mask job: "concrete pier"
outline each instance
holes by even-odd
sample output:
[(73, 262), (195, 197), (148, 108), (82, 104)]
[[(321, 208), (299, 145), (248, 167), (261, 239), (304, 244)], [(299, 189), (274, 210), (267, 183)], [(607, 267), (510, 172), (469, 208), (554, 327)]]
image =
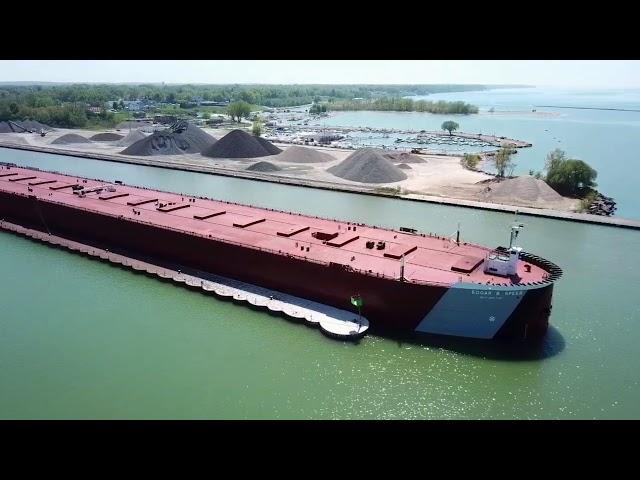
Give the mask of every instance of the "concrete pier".
[(609, 217), (539, 208), (526, 207), (483, 202), (446, 197), (433, 196), (426, 194), (412, 194), (400, 196), (392, 193), (385, 193), (371, 186), (328, 182), (317, 180), (279, 176), (258, 172), (192, 164), (167, 160), (154, 159), (62, 149), (38, 146), (6, 143), (0, 143), (0, 148), (5, 148), (34, 151), (58, 155), (69, 156), (160, 168), (210, 174), (273, 183), (342, 192), (392, 198), (406, 201), (423, 202), (501, 212), (513, 213), (517, 211), (521, 214), (574, 222), (597, 224), (605, 226), (640, 229), (640, 221), (613, 216)]

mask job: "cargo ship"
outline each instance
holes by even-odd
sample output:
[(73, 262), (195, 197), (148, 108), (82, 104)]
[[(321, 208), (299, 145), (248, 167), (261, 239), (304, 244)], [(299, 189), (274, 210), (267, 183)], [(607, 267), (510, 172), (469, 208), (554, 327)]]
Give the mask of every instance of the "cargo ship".
[(479, 339), (537, 340), (545, 336), (549, 322), (554, 282), (562, 275), (561, 269), (549, 261), (524, 251), (516, 243), (522, 224), (512, 225), (509, 245), (489, 248), (460, 240), (460, 232), (447, 236), (420, 232), (410, 227), (391, 229), (351, 222), (322, 218), (132, 186), (119, 180), (105, 181), (4, 164), (0, 168), (0, 220), (86, 244), (114, 248), (136, 257), (150, 258), (234, 279), (342, 309), (351, 310), (366, 317), (373, 331), (460, 337)]

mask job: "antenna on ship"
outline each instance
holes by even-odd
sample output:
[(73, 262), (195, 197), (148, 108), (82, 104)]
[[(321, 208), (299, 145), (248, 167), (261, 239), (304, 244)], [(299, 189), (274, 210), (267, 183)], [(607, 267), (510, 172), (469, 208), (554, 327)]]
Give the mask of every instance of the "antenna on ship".
[(510, 241), (509, 246), (509, 250), (516, 249), (522, 250), (515, 245), (515, 240), (516, 241), (521, 229), (524, 229), (524, 224), (518, 221), (517, 217), (518, 211), (516, 208), (515, 214), (514, 221), (511, 227)]

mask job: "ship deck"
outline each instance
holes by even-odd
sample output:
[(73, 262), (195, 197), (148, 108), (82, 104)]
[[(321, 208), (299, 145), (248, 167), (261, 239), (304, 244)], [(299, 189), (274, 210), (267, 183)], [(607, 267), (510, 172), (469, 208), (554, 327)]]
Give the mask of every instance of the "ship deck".
[[(294, 256), (325, 264), (336, 263), (370, 275), (399, 279), (404, 256), (404, 281), (448, 286), (461, 281), (480, 284), (513, 285), (544, 281), (548, 272), (536, 265), (529, 264), (527, 272), (525, 261), (518, 262), (518, 276), (509, 278), (485, 274), (482, 267), (485, 256), (493, 249), (463, 242), (457, 245), (453, 239), (427, 234), (403, 232), (355, 223), (326, 219), (137, 187), (25, 168), (2, 166), (0, 170), (0, 190), (8, 193), (34, 196), (39, 200), (58, 203), (80, 209), (124, 218), (130, 221), (144, 223), (288, 256)], [(73, 193), (72, 185), (81, 185), (85, 190), (100, 189), (81, 196)], [(378, 242), (384, 242), (384, 249), (378, 249)]]

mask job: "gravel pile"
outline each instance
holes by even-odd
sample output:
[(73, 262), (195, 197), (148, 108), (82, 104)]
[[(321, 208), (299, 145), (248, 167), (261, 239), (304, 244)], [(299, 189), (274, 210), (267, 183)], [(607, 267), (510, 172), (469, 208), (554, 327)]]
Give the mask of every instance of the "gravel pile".
[(326, 170), (334, 175), (347, 180), (364, 183), (392, 183), (407, 179), (407, 175), (382, 154), (381, 150), (369, 148), (365, 148), (356, 151), (339, 164), (332, 167)]
[(405, 163), (402, 163), (397, 165), (398, 168), (406, 170), (411, 170), (412, 168), (412, 167)]
[(230, 132), (201, 153), (202, 155), (214, 158), (252, 158), (276, 155), (283, 151), (264, 139), (249, 134), (244, 131), (236, 129)]
[(89, 139), (77, 134), (65, 134), (49, 143), (52, 144), (60, 144), (64, 145), (71, 144), (82, 144), (93, 143)]
[(125, 155), (140, 156), (165, 155), (178, 155), (188, 153), (198, 153), (198, 150), (180, 135), (166, 130), (164, 131), (158, 131), (132, 144), (120, 153)]
[[(24, 131), (26, 130), (35, 131), (39, 133), (42, 128), (46, 131), (53, 131), (50, 127), (39, 122), (31, 120), (27, 120), (25, 121), (16, 121), (12, 123), (5, 121), (0, 122), (0, 133), (28, 133)], [(19, 126), (13, 125), (15, 124)]]
[(123, 139), (125, 137), (122, 135), (117, 134), (113, 133), (105, 132), (104, 133), (100, 133), (92, 136), (89, 140), (96, 141), (115, 141)]
[(501, 201), (511, 201), (533, 203), (559, 202), (565, 199), (543, 181), (528, 175), (505, 180), (494, 186), (490, 186), (491, 190), (487, 192), (486, 198), (490, 200)]
[(331, 161), (336, 159), (332, 155), (309, 148), (297, 146), (290, 146), (281, 153), (277, 155), (276, 159), (280, 161), (294, 163), (319, 163)]
[(116, 129), (124, 130), (133, 129), (137, 129), (153, 131), (153, 126), (151, 122), (124, 121), (120, 123), (116, 126)]
[(53, 129), (47, 125), (46, 125), (34, 120), (24, 120), (26, 121), (16, 122), (17, 123), (25, 128), (39, 132), (42, 130), (49, 131), (53, 131)]
[(281, 168), (269, 162), (264, 161), (260, 161), (246, 168), (246, 170), (252, 171), (263, 172), (273, 172), (282, 170)]
[(212, 146), (217, 140), (217, 139), (195, 125), (184, 121), (180, 121), (170, 127), (171, 131), (179, 135), (187, 141), (190, 145), (198, 150), (198, 152), (203, 152)]
[(129, 146), (147, 137), (146, 135), (139, 130), (136, 129), (131, 131), (131, 132), (116, 144), (116, 145), (120, 146), (125, 147)]
[(414, 154), (406, 152), (399, 153), (386, 153), (383, 155), (394, 163), (402, 163), (406, 164), (421, 163), (427, 163), (426, 160)]

